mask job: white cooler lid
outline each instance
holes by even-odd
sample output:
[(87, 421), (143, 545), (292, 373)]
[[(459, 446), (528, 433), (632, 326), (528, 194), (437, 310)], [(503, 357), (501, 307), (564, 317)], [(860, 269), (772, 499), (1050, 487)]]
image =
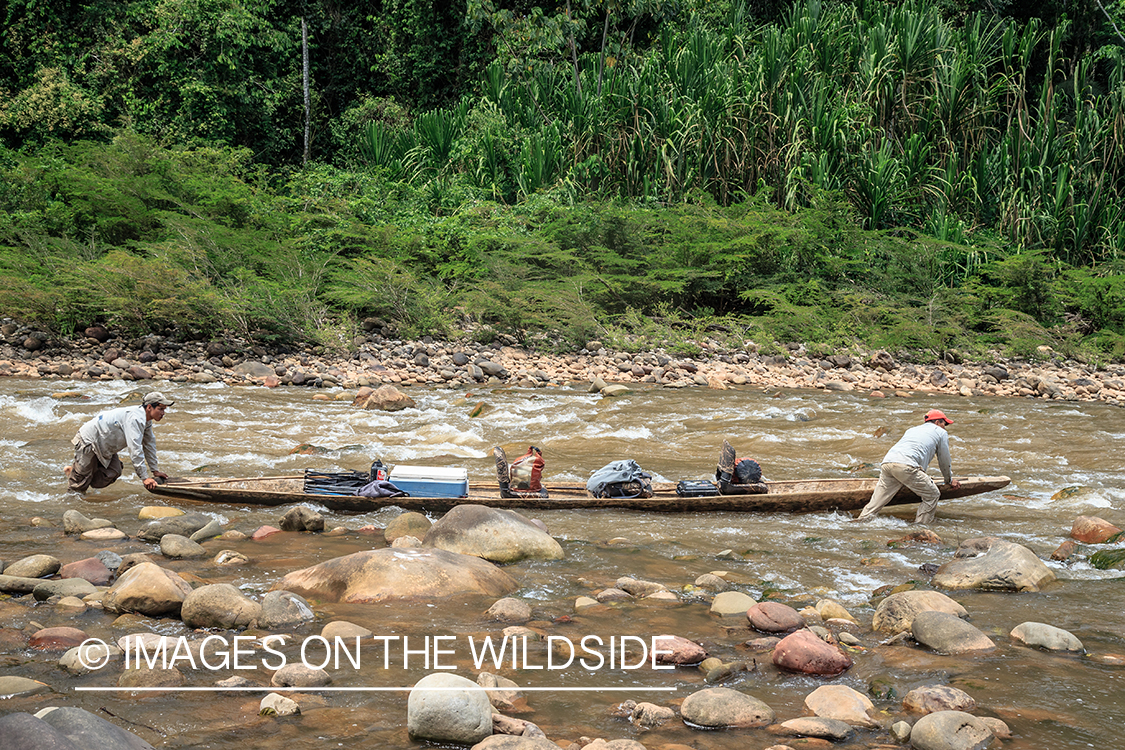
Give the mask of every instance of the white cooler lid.
[(392, 482), (396, 479), (449, 481), (456, 482), (467, 481), (467, 469), (452, 467), (435, 467), (396, 465), (390, 472), (389, 478)]

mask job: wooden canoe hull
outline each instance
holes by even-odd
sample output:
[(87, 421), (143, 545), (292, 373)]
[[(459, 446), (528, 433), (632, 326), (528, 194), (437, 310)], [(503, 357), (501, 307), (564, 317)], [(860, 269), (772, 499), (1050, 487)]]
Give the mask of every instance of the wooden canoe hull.
[[(444, 512), (458, 505), (477, 504), (495, 508), (551, 510), (614, 508), (653, 512), (698, 512), (719, 511), (797, 513), (859, 510), (869, 500), (877, 480), (873, 478), (851, 478), (769, 482), (765, 494), (680, 497), (672, 484), (653, 485), (654, 496), (649, 498), (599, 498), (591, 496), (582, 485), (548, 485), (549, 497), (502, 497), (495, 485), (471, 484), (468, 497), (452, 498), (410, 497), (372, 498), (343, 495), (308, 494), (303, 492), (301, 478), (264, 478), (259, 479), (170, 481), (153, 489), (154, 494), (184, 500), (235, 505), (277, 506), (302, 503), (316, 503), (335, 511), (366, 512), (392, 506), (414, 511)], [(975, 495), (1003, 488), (1011, 482), (1007, 476), (960, 478), (961, 485), (957, 490), (947, 485), (939, 485), (942, 500)], [(889, 504), (906, 504), (918, 502), (918, 497), (904, 487)]]

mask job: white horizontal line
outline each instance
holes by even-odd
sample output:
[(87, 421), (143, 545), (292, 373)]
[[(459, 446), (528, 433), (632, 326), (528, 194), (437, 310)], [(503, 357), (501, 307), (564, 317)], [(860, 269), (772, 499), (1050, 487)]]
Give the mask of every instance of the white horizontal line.
[(75, 691), (104, 692), (254, 692), (260, 691), (277, 692), (367, 692), (420, 691), (489, 690), (515, 690), (519, 692), (551, 691), (594, 692), (624, 691), (641, 692), (673, 692), (678, 689), (674, 687), (532, 687), (510, 688), (456, 687), (286, 687), (260, 686), (256, 687), (75, 687)]

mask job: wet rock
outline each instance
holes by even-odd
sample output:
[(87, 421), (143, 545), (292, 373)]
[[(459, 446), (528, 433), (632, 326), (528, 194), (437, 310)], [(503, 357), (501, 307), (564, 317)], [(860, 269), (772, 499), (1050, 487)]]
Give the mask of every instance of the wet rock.
[(274, 687), (298, 687), (307, 688), (324, 687), (332, 682), (331, 676), (323, 669), (311, 667), (301, 663), (286, 664), (276, 671), (272, 677), (270, 684)]
[(87, 580), (80, 578), (41, 581), (31, 592), (37, 601), (45, 601), (53, 596), (64, 597), (71, 596), (81, 598), (96, 592), (96, 587)]
[(151, 745), (135, 735), (96, 715), (81, 708), (69, 707), (51, 707), (38, 712), (35, 716), (83, 748), (113, 748), (123, 750), (153, 750)]
[(181, 535), (172, 533), (163, 535), (160, 540), (160, 551), (166, 557), (172, 559), (198, 559), (208, 556), (207, 550), (197, 543)]
[(421, 540), (426, 534), (432, 525), (430, 519), (421, 513), (415, 512), (404, 512), (390, 521), (384, 531), (384, 539), (389, 545), (400, 537), (411, 536)]
[(636, 705), (629, 718), (634, 725), (642, 729), (652, 729), (674, 720), (676, 716), (675, 711), (671, 708), (645, 702)]
[(921, 611), (941, 611), (963, 618), (968, 618), (968, 612), (959, 604), (946, 595), (939, 592), (914, 590), (892, 594), (883, 600), (877, 607), (872, 620), (872, 629), (876, 631), (885, 631), (894, 634), (910, 631), (914, 617)]
[(332, 642), (337, 637), (346, 639), (363, 638), (369, 637), (373, 635), (373, 631), (351, 622), (341, 620), (328, 623), (324, 626), (321, 632), (321, 636)]
[(963, 541), (952, 560), (942, 565), (935, 574), (933, 580), (933, 585), (951, 589), (972, 589), (1026, 591), (1037, 592), (1045, 585), (1055, 580), (1055, 575), (1035, 554), (1025, 547), (996, 537), (984, 537)]
[(409, 693), (407, 709), (407, 730), (411, 739), (472, 744), (478, 743), (492, 734), (492, 708), (485, 693), (473, 682), (461, 676), (445, 673), (433, 673), (416, 682), (415, 688), (432, 688), (425, 690), (414, 689)]
[(110, 520), (99, 518), (94, 519), (88, 518), (76, 510), (71, 509), (66, 511), (63, 516), (63, 525), (65, 534), (79, 534), (101, 528), (112, 528), (114, 525)]
[(51, 687), (45, 683), (15, 675), (0, 675), (0, 699), (32, 695), (50, 691)]
[(561, 559), (564, 555), (561, 545), (527, 518), (513, 511), (489, 508), (482, 505), (468, 504), (455, 507), (433, 524), (423, 539), (424, 546), (482, 558), (494, 562), (509, 563), (527, 559)]
[(112, 572), (99, 557), (91, 557), (63, 565), (58, 572), (62, 579), (80, 579), (88, 582), (94, 586), (105, 586), (109, 584), (112, 577)]
[(36, 578), (31, 578), (19, 576), (12, 576), (5, 574), (0, 574), (0, 591), (16, 594), (25, 594), (30, 593), (44, 580)]
[(318, 600), (364, 603), (445, 597), (473, 593), (501, 597), (516, 589), (518, 585), (509, 575), (491, 563), (472, 556), (458, 554), (439, 549), (393, 549), (386, 548), (355, 553), (287, 574), (275, 587), (291, 591)]
[(839, 619), (859, 624), (858, 622), (850, 613), (847, 609), (834, 600), (828, 599), (822, 599), (817, 601), (815, 608), (816, 612), (825, 620)]
[(752, 628), (761, 632), (772, 634), (789, 633), (805, 627), (805, 621), (796, 610), (782, 603), (768, 601), (754, 604), (747, 612), (747, 617)]
[(284, 515), (279, 524), (282, 531), (301, 532), (301, 531), (320, 532), (325, 529), (325, 521), (321, 514), (306, 506), (297, 506), (288, 510)]
[(198, 543), (221, 536), (223, 532), (222, 524), (216, 519), (212, 519), (207, 525), (190, 535), (189, 539), (193, 542)]
[(477, 685), (484, 688), (491, 704), (497, 711), (510, 711), (524, 695), (519, 689), (519, 685), (510, 679), (487, 672), (482, 672), (477, 677)]
[(751, 695), (728, 688), (717, 687), (701, 690), (687, 697), (681, 706), (681, 715), (686, 724), (708, 728), (746, 728), (766, 726), (774, 722), (775, 713), (767, 704)]
[(989, 652), (995, 649), (995, 645), (982, 631), (959, 617), (944, 612), (924, 611), (915, 616), (911, 628), (912, 635), (917, 642), (937, 652), (947, 654), (959, 654)]
[(259, 715), (266, 716), (272, 715), (281, 716), (290, 716), (300, 714), (300, 707), (296, 702), (289, 698), (276, 693), (270, 693), (261, 700), (259, 707)]
[(3, 737), (5, 750), (87, 750), (86, 746), (79, 746), (64, 735), (38, 718), (27, 713), (17, 712), (0, 717), (0, 737)]
[(253, 532), (250, 537), (254, 541), (261, 541), (277, 534), (282, 533), (281, 530), (275, 527), (267, 525), (263, 525)]
[(494, 734), (472, 746), (470, 750), (558, 750), (559, 746), (545, 738), (533, 736), (529, 737), (500, 734)]
[(304, 623), (312, 621), (315, 617), (313, 610), (304, 598), (291, 592), (275, 590), (267, 593), (263, 598), (261, 604), (261, 612), (257, 619), (257, 627), (268, 630), (294, 629)]
[(191, 591), (190, 585), (176, 573), (164, 569), (150, 562), (144, 562), (126, 570), (105, 593), (102, 598), (103, 608), (112, 613), (139, 613), (153, 618), (168, 614), (178, 614), (186, 597)]
[(693, 582), (695, 586), (705, 591), (716, 593), (721, 593), (731, 589), (731, 584), (722, 578), (712, 574), (708, 573), (700, 576)]
[(1062, 651), (1084, 653), (1085, 649), (1081, 641), (1071, 633), (1058, 627), (1036, 622), (1024, 622), (1017, 626), (1009, 634), (1014, 640), (1028, 646), (1053, 651)]
[(105, 527), (83, 532), (80, 536), (81, 540), (103, 543), (108, 543), (122, 540), (129, 537), (124, 532), (112, 527)]
[(738, 591), (726, 591), (716, 595), (712, 602), (710, 609), (711, 614), (723, 617), (746, 616), (748, 610), (756, 604), (755, 600), (746, 594)]
[(641, 598), (651, 596), (660, 592), (667, 591), (667, 587), (663, 584), (656, 582), (640, 580), (629, 577), (620, 577), (615, 583), (616, 588), (624, 591), (634, 597)]
[(212, 560), (213, 565), (227, 567), (225, 566), (245, 565), (251, 564), (249, 558), (245, 555), (239, 552), (232, 550), (221, 550)]
[(186, 596), (182, 604), (181, 617), (185, 625), (195, 628), (245, 629), (254, 625), (262, 612), (262, 605), (248, 598), (237, 588), (230, 584), (208, 584), (192, 591)]
[(845, 722), (833, 719), (820, 717), (802, 717), (783, 722), (779, 725), (780, 733), (791, 736), (820, 738), (833, 742), (841, 742), (848, 738), (853, 732), (852, 727)]
[(378, 410), (392, 412), (410, 408), (417, 408), (414, 400), (390, 384), (381, 386), (370, 393), (362, 403), (357, 405), (364, 409), (371, 410)]
[(175, 534), (185, 537), (189, 537), (212, 521), (211, 517), (197, 513), (158, 519), (145, 524), (137, 535), (138, 539), (153, 542), (159, 542), (162, 537), (168, 534)]
[(166, 506), (144, 506), (138, 513), (138, 519), (147, 521), (170, 517), (186, 515), (184, 511), (180, 509)]
[(939, 711), (957, 711), (972, 712), (976, 707), (976, 701), (965, 692), (951, 686), (940, 685), (920, 687), (910, 691), (904, 698), (902, 704), (904, 710), (910, 712), (918, 714), (927, 714)]
[(36, 631), (30, 638), (28, 644), (33, 649), (47, 651), (64, 651), (79, 646), (89, 637), (87, 633), (79, 629), (71, 627), (51, 627)]
[(827, 676), (838, 675), (852, 666), (852, 659), (834, 646), (826, 643), (809, 630), (800, 630), (789, 635), (782, 639), (775, 648), (772, 655), (772, 661), (778, 668), (789, 671)]
[(910, 737), (911, 746), (916, 750), (983, 750), (993, 743), (994, 736), (987, 724), (970, 714), (958, 711), (941, 711), (924, 716), (915, 723), (911, 730)]
[(22, 578), (41, 578), (56, 574), (61, 566), (60, 560), (50, 555), (38, 554), (20, 559), (6, 566), (4, 570), (4, 575)]
[(1077, 516), (1074, 522), (1070, 534), (1071, 538), (1087, 544), (1100, 544), (1121, 533), (1121, 529), (1110, 523), (1100, 518), (1091, 516)]
[(156, 687), (173, 688), (182, 686), (185, 682), (183, 674), (176, 668), (143, 668), (125, 670), (120, 676), (117, 683), (119, 687), (128, 688), (152, 688)]
[(67, 650), (58, 662), (58, 666), (65, 671), (74, 675), (86, 674), (101, 666), (110, 662), (120, 660), (123, 654), (121, 649), (112, 645), (101, 643), (91, 643), (86, 645), (79, 645)]
[(490, 619), (499, 622), (520, 623), (528, 622), (532, 615), (530, 606), (522, 600), (511, 598), (503, 598), (494, 603), (484, 614)]
[(699, 644), (686, 638), (673, 635), (660, 635), (654, 637), (652, 641), (653, 649), (661, 651), (655, 658), (656, 664), (673, 664), (678, 666), (693, 665), (698, 664), (706, 658), (707, 654), (706, 649)]
[(1051, 555), (1051, 560), (1058, 561), (1065, 561), (1070, 559), (1077, 551), (1077, 546), (1074, 540), (1068, 539), (1061, 544)]
[(389, 544), (393, 548), (419, 548), (423, 547), (421, 539), (410, 535), (405, 535), (397, 538)]
[(840, 720), (852, 726), (871, 727), (880, 726), (869, 714), (875, 710), (874, 704), (868, 697), (845, 685), (823, 685), (804, 698), (805, 707), (818, 717)]

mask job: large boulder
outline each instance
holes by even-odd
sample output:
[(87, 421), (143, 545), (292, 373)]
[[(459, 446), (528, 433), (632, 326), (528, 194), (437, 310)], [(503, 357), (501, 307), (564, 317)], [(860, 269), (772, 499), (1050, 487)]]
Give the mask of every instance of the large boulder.
[(411, 739), (470, 744), (476, 744), (492, 734), (492, 708), (486, 692), (473, 682), (458, 675), (446, 673), (433, 673), (419, 680), (409, 694), (407, 709), (407, 729)]
[(379, 387), (364, 397), (362, 403), (358, 397), (352, 404), (368, 410), (396, 411), (416, 407), (414, 400), (390, 384)]
[(308, 603), (303, 597), (288, 591), (275, 590), (269, 592), (263, 597), (257, 627), (270, 630), (291, 629), (315, 619), (315, 615)]
[(1070, 632), (1057, 627), (1042, 623), (1032, 622), (1024, 622), (1017, 626), (1010, 632), (1010, 636), (1015, 640), (1028, 646), (1053, 651), (1063, 651), (1083, 653), (1085, 649), (1081, 641)]
[(186, 626), (197, 628), (243, 629), (254, 626), (262, 611), (262, 605), (245, 596), (239, 589), (230, 584), (209, 584), (194, 590), (188, 594), (182, 605), (181, 618)]
[(946, 685), (920, 687), (912, 690), (904, 697), (902, 704), (904, 710), (910, 712), (918, 714), (927, 714), (942, 711), (957, 711), (972, 712), (976, 707), (976, 702), (972, 697), (960, 689)]
[(509, 594), (517, 588), (516, 582), (502, 570), (482, 559), (438, 549), (398, 548), (386, 548), (355, 553), (287, 574), (274, 588), (293, 592), (310, 599), (333, 602), (369, 603), (393, 600), (409, 600), (448, 597), (469, 594), (481, 594), (495, 597)]
[(964, 607), (943, 593), (932, 591), (917, 590), (895, 593), (885, 598), (877, 607), (872, 620), (872, 630), (888, 632), (895, 634), (910, 631), (914, 617), (921, 611), (941, 611), (966, 619), (970, 616)]
[(777, 602), (766, 601), (766, 602), (757, 603), (748, 609), (747, 616), (750, 626), (758, 631), (772, 634), (793, 632), (807, 626), (804, 619), (793, 607)]
[(190, 538), (194, 533), (207, 526), (213, 519), (206, 515), (199, 513), (190, 513), (185, 515), (162, 518), (151, 521), (143, 526), (137, 535), (139, 539), (152, 542), (159, 542), (164, 535), (175, 534)]
[(149, 562), (143, 562), (127, 570), (103, 595), (102, 601), (104, 609), (115, 614), (132, 612), (152, 617), (179, 614), (184, 600), (191, 591), (190, 585), (177, 574)]
[(30, 714), (20, 712), (0, 716), (0, 737), (3, 737), (3, 747), (7, 750), (85, 750), (54, 728)]
[(1121, 529), (1099, 517), (1079, 515), (1074, 521), (1070, 535), (1074, 539), (1087, 544), (1101, 544), (1121, 533)]
[(775, 666), (787, 671), (826, 676), (834, 676), (842, 673), (852, 666), (853, 662), (851, 658), (837, 647), (825, 642), (810, 630), (800, 630), (783, 638), (775, 647), (772, 654), (772, 660)]
[(706, 728), (745, 728), (766, 726), (774, 722), (775, 712), (764, 702), (751, 695), (728, 688), (709, 688), (694, 693), (686, 698), (681, 705), (681, 716), (686, 723)]
[(495, 509), (480, 505), (469, 504), (456, 506), (430, 527), (422, 541), (424, 546), (478, 557), (498, 563), (510, 563), (525, 559), (561, 559), (564, 555), (561, 545), (541, 528), (525, 517), (511, 510)]
[(61, 567), (60, 561), (53, 556), (44, 554), (37, 554), (17, 560), (6, 566), (4, 574), (12, 577), (35, 578), (40, 578), (53, 575), (58, 572)]
[(979, 629), (957, 616), (942, 612), (926, 611), (918, 614), (913, 620), (911, 632), (917, 642), (937, 652), (947, 654), (959, 654), (988, 652), (995, 649), (995, 644)]
[(910, 734), (910, 744), (916, 750), (983, 750), (991, 745), (994, 739), (994, 733), (983, 720), (970, 714), (959, 711), (939, 711), (922, 717), (914, 725)]
[(869, 715), (875, 710), (874, 704), (867, 696), (845, 685), (822, 685), (805, 697), (805, 707), (818, 717), (840, 720), (854, 726), (876, 727), (880, 724)]
[(35, 716), (83, 748), (114, 748), (122, 750), (153, 750), (148, 742), (104, 719), (83, 709), (74, 707), (45, 708)]
[(432, 522), (423, 513), (413, 512), (404, 512), (389, 522), (384, 531), (384, 539), (389, 545), (399, 538), (409, 536), (422, 539), (432, 526)]
[(932, 579), (933, 585), (950, 589), (975, 589), (1021, 591), (1036, 592), (1056, 578), (1053, 572), (1030, 550), (1023, 546), (995, 537), (983, 537), (964, 541), (960, 546), (951, 561), (942, 565)]

